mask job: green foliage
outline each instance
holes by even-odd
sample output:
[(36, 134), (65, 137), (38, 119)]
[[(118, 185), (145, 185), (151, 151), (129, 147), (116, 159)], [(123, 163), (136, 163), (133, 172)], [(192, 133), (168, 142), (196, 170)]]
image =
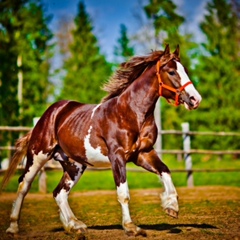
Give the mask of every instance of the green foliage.
[(85, 9), (85, 5), (80, 1), (78, 8), (78, 12), (75, 21), (75, 27), (73, 31), (72, 30), (73, 41), (70, 47), (70, 57), (65, 60), (64, 67), (66, 74), (64, 78), (62, 92), (61, 90), (60, 98), (70, 99), (75, 100), (82, 102), (89, 103), (95, 103), (100, 101), (104, 94), (100, 88), (102, 84), (106, 81), (111, 73), (111, 66), (106, 60), (104, 56), (100, 52), (97, 39), (93, 33), (93, 27), (90, 18)]
[(149, 0), (149, 4), (144, 7), (144, 10), (147, 16), (153, 23), (155, 34), (156, 41), (158, 43), (159, 35), (163, 36), (160, 38), (163, 38), (162, 43), (168, 43), (174, 49), (177, 45), (181, 45), (181, 61), (189, 70), (191, 73), (191, 63), (190, 58), (192, 54), (192, 50), (198, 45), (191, 40), (192, 36), (191, 34), (185, 32), (183, 35), (180, 31), (180, 27), (185, 23), (185, 18), (177, 13), (177, 7), (175, 3), (171, 0)]
[[(180, 44), (180, 49), (181, 61), (183, 65), (187, 68), (190, 76), (192, 72), (192, 64), (194, 56), (194, 49), (197, 45), (192, 40), (192, 35), (188, 33), (181, 34), (180, 28), (185, 21), (185, 18), (177, 13), (177, 7), (175, 3), (171, 0), (149, 0), (149, 4), (144, 7), (144, 10), (147, 16), (152, 22), (154, 27), (156, 42), (158, 42), (162, 37), (162, 43), (169, 43), (173, 51), (176, 46)], [(169, 103), (162, 99), (161, 98), (162, 126), (163, 129), (178, 129), (183, 120), (182, 119), (178, 112), (178, 109), (172, 106), (169, 106)], [(163, 139), (163, 146), (165, 149), (170, 147), (179, 148), (181, 147), (181, 143), (174, 137), (168, 137), (168, 142), (164, 141), (164, 136)]]
[(144, 8), (145, 12), (148, 18), (152, 18), (154, 24), (156, 35), (158, 35), (161, 31), (165, 31), (169, 37), (172, 36), (178, 36), (179, 34), (179, 28), (183, 23), (185, 18), (181, 16), (176, 13), (177, 7), (173, 2), (172, 0), (150, 0), (148, 6), (147, 4)]
[[(162, 123), (163, 129), (180, 129), (181, 123), (188, 121), (192, 130), (201, 131), (238, 131), (239, 121), (240, 93), (239, 88), (240, 50), (240, 21), (239, 2), (235, 0), (210, 0), (207, 5), (205, 17), (200, 26), (206, 40), (200, 44), (192, 42), (192, 35), (180, 30), (186, 19), (177, 12), (177, 6), (173, 0), (150, 0), (142, 9), (152, 28), (146, 28), (146, 34), (141, 33), (135, 41), (136, 45), (141, 43), (142, 39), (148, 44), (151, 40), (143, 37), (153, 30), (154, 46), (149, 46), (144, 52), (148, 52), (152, 49), (158, 49), (165, 43), (169, 43), (173, 51), (179, 43), (182, 63), (188, 68), (190, 77), (204, 99), (196, 111), (187, 112), (183, 106), (177, 108), (170, 106), (165, 100), (161, 99), (162, 117)], [(53, 91), (53, 87), (49, 80), (50, 65), (49, 60), (52, 55), (53, 45), (48, 45), (53, 36), (48, 27), (51, 17), (46, 15), (44, 7), (40, 0), (1, 0), (0, 6), (0, 125), (32, 125), (32, 118), (41, 115), (45, 109), (49, 98)], [(65, 45), (61, 50), (65, 60), (63, 68), (64, 72), (63, 83), (59, 98), (72, 99), (82, 102), (93, 103), (99, 102), (105, 93), (100, 88), (102, 83), (106, 81), (111, 73), (112, 66), (101, 53), (97, 39), (93, 32), (93, 24), (81, 1), (78, 6), (78, 12), (75, 19), (75, 26), (70, 36), (67, 30), (62, 38)], [(239, 149), (239, 141), (232, 137), (223, 138), (195, 136), (192, 140), (192, 147), (200, 149)], [(127, 31), (127, 26), (120, 25), (120, 35), (114, 50), (115, 57), (124, 61), (129, 57), (135, 54), (137, 47), (133, 46)], [(163, 145), (165, 149), (182, 147), (182, 140), (174, 136), (169, 137), (163, 136)], [(19, 103), (18, 92), (19, 72), (23, 77), (23, 101)], [(19, 135), (4, 135), (0, 133), (0, 141), (4, 142), (9, 140), (14, 141)], [(17, 59), (22, 59), (21, 63), (17, 64)]]
[[(18, 126), (16, 125), (32, 126), (33, 118), (41, 115), (47, 104), (47, 100), (52, 89), (48, 78), (50, 67), (49, 59), (51, 55), (52, 46), (47, 44), (52, 37), (52, 35), (47, 25), (51, 18), (45, 15), (44, 8), (40, 1), (36, 0), (30, 0), (10, 1), (4, 0), (0, 2), (0, 57), (1, 61), (0, 68), (0, 126)], [(0, 132), (0, 138), (1, 146), (9, 144), (14, 145), (15, 140), (19, 137), (18, 133), (12, 133)], [(0, 151), (0, 162), (2, 157), (6, 157), (6, 152)], [(18, 84), (22, 78), (22, 87)]]
[(120, 57), (120, 61), (117, 62), (123, 62), (128, 60), (130, 56), (131, 57), (134, 56), (134, 49), (131, 45), (130, 47), (130, 41), (128, 37), (127, 31), (127, 27), (123, 24), (121, 24), (120, 27), (120, 37), (117, 42), (119, 43), (117, 44), (119, 45), (115, 46), (114, 53), (116, 57)]
[[(0, 77), (1, 81), (0, 88), (0, 100), (1, 104), (0, 109), (0, 125), (32, 125), (32, 118), (40, 114), (46, 106), (47, 99), (51, 91), (50, 84), (48, 78), (50, 65), (48, 61), (50, 57), (51, 47), (47, 45), (49, 40), (53, 37), (47, 25), (51, 18), (45, 15), (43, 6), (40, 1), (36, 0), (23, 1), (1, 1), (0, 6), (0, 22), (1, 26), (0, 33), (0, 55), (1, 59), (0, 72)], [(19, 79), (18, 75), (21, 71), (23, 77), (22, 102), (18, 99), (18, 83)]]
[[(239, 93), (240, 83), (238, 80), (240, 76), (239, 71), (240, 67), (239, 50), (239, 35), (240, 31), (238, 26), (239, 20), (233, 10), (232, 5), (225, 0), (212, 0), (206, 7), (207, 13), (203, 21), (200, 26), (202, 31), (206, 37), (206, 41), (202, 45), (198, 63), (195, 72), (197, 80), (199, 83), (197, 87), (202, 95), (203, 100), (198, 110), (190, 115), (188, 115), (191, 128), (196, 130), (219, 131), (238, 131), (239, 127), (239, 113), (237, 110), (240, 106), (240, 91)], [(214, 137), (203, 138), (197, 137), (198, 146), (209, 149), (240, 149), (239, 141), (236, 141), (234, 137), (218, 139)]]

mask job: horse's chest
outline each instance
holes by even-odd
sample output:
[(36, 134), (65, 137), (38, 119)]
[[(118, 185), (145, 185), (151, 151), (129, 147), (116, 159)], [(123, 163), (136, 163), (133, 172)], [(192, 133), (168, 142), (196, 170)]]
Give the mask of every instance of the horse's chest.
[(93, 137), (92, 132), (92, 127), (90, 127), (87, 134), (84, 139), (84, 143), (85, 153), (87, 160), (87, 161), (93, 165), (93, 167), (110, 167), (111, 165), (109, 159), (106, 155), (103, 154), (103, 150), (101, 144), (99, 144), (95, 146), (93, 146), (91, 139)]

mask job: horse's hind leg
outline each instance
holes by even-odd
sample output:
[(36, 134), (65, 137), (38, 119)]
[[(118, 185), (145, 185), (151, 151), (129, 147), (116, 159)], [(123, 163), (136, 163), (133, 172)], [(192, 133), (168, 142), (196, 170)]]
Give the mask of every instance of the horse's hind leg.
[(6, 232), (9, 233), (13, 234), (18, 233), (19, 229), (18, 225), (20, 214), (21, 208), (25, 197), (29, 190), (34, 179), (36, 175), (47, 161), (48, 161), (47, 154), (46, 155), (41, 153), (40, 151), (37, 155), (30, 153), (27, 154), (27, 164), (25, 168), (25, 170), (23, 174), (19, 179), (19, 183), (16, 202), (14, 202), (10, 218), (10, 225)]
[(53, 193), (53, 195), (60, 210), (60, 220), (62, 221), (64, 228), (67, 232), (76, 232), (83, 233), (86, 231), (87, 227), (84, 223), (77, 219), (73, 213), (68, 203), (68, 196), (72, 188), (78, 181), (86, 168), (87, 167), (83, 165), (72, 160), (67, 158), (68, 159), (63, 159), (63, 161), (58, 161), (60, 162), (62, 166), (64, 171), (63, 176), (59, 184), (56, 188)]

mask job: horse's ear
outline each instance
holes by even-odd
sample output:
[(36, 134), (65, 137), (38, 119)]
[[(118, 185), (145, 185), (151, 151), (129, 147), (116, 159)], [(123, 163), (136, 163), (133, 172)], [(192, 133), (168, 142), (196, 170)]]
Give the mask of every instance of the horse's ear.
[(180, 51), (179, 44), (178, 44), (176, 49), (173, 54), (179, 58), (180, 58)]
[(169, 44), (167, 44), (164, 51), (164, 55), (169, 55), (170, 53), (170, 49)]

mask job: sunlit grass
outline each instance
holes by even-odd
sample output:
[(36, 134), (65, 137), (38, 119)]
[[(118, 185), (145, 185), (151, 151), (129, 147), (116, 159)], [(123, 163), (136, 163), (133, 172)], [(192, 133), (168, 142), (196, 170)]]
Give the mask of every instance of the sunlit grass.
[[(73, 189), (73, 191), (102, 190), (112, 190), (116, 189), (111, 169), (104, 171), (86, 171), (78, 183)], [(232, 186), (236, 186), (240, 187), (240, 172), (194, 172), (193, 177), (195, 186), (208, 186), (213, 185)], [(152, 173), (146, 171), (140, 172), (136, 172), (128, 171), (127, 178), (130, 189), (137, 189), (158, 188), (162, 187), (158, 176)], [(240, 160), (232, 160), (224, 159), (220, 161), (217, 159), (209, 159), (195, 160), (193, 157), (193, 169), (240, 169)], [(62, 176), (62, 170), (47, 171), (47, 186), (48, 192), (52, 192), (58, 184)], [(172, 177), (175, 187), (186, 186), (187, 174), (186, 172), (176, 172), (172, 171)], [(176, 169), (184, 169), (185, 165), (184, 161), (177, 161), (172, 157), (164, 158), (164, 161), (171, 170)], [(20, 172), (18, 172), (11, 180), (5, 191), (10, 192), (15, 192), (17, 189)], [(38, 178), (36, 178), (31, 187), (31, 192), (38, 192)], [(133, 169), (141, 170), (143, 169), (132, 164), (128, 164), (128, 168)], [(0, 180), (3, 178), (0, 175)]]

